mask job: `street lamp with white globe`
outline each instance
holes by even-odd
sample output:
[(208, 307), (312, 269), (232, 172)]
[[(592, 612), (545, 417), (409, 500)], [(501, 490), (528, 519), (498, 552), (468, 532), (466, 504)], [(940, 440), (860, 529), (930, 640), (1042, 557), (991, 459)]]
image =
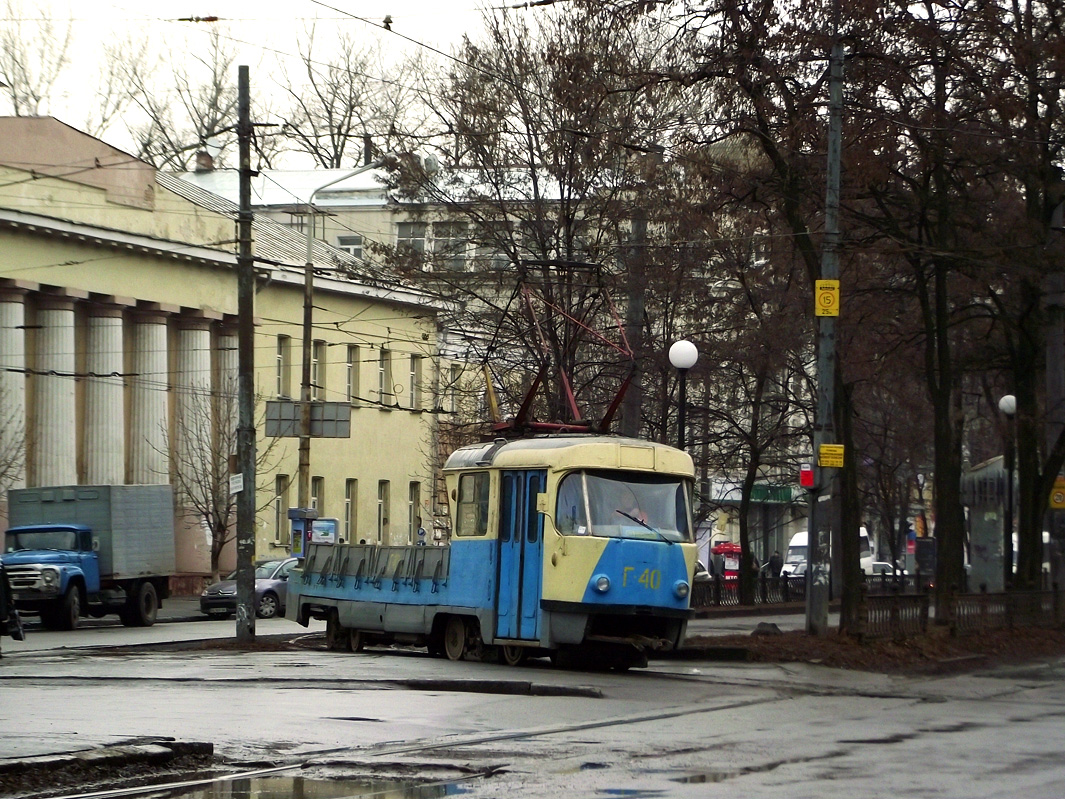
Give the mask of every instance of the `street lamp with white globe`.
[(1006, 476), (1006, 504), (1003, 534), (1004, 572), (1004, 586), (1008, 589), (1013, 580), (1013, 500), (1015, 445), (1014, 419), (1016, 411), (1016, 397), (1012, 395), (1005, 395), (999, 401), (998, 405), (999, 409), (1007, 418), (1006, 446), (1004, 455)]
[(685, 447), (686, 409), (686, 378), (688, 370), (694, 366), (698, 359), (698, 350), (692, 342), (683, 339), (675, 342), (670, 347), (668, 355), (671, 365), (678, 371), (679, 385), (678, 440), (678, 449), (683, 451)]

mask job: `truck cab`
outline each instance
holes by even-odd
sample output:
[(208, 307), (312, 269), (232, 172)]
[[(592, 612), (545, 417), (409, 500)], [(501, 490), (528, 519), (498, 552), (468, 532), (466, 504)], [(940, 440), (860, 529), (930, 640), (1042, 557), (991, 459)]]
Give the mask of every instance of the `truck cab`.
[(92, 531), (86, 526), (73, 524), (43, 524), (9, 528), (5, 533), (3, 561), (18, 609), (39, 612), (42, 622), (49, 628), (70, 629), (76, 626), (87, 596), (96, 595), (100, 589), (100, 577), (98, 557), (93, 547)]

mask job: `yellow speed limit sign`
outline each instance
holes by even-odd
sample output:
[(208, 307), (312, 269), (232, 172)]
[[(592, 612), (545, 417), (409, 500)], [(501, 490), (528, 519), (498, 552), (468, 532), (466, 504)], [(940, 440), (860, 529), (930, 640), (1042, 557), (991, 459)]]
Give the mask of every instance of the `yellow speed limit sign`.
[(1051, 492), (1049, 505), (1051, 509), (1065, 509), (1065, 477), (1058, 476), (1056, 479)]
[(840, 299), (839, 297), (840, 285), (838, 280), (817, 280), (815, 284), (815, 316), (839, 316)]

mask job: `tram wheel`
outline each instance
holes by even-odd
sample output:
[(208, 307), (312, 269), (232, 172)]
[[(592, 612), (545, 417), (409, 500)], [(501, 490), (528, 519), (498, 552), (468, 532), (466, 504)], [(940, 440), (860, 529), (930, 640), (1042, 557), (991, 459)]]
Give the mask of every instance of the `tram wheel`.
[(447, 621), (444, 633), (444, 651), (449, 660), (456, 661), (461, 660), (466, 651), (467, 645), (466, 625), (464, 619), (460, 616), (450, 616)]
[(330, 613), (327, 619), (325, 636), (327, 649), (334, 651), (350, 651), (351, 647), (351, 631), (341, 626), (337, 612), (334, 608)]
[(504, 663), (510, 666), (518, 666), (524, 662), (526, 655), (526, 647), (510, 645), (502, 645), (501, 652)]

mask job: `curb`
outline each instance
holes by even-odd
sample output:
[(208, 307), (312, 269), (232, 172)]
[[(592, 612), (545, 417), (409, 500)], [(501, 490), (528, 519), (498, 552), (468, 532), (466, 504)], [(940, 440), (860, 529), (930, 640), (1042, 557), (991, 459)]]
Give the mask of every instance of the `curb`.
[(88, 782), (107, 778), (111, 770), (133, 765), (147, 769), (202, 768), (210, 766), (214, 752), (214, 744), (209, 742), (188, 742), (165, 738), (149, 738), (90, 749), (14, 759), (0, 759), (0, 795), (15, 795), (60, 787), (66, 785), (84, 785)]

